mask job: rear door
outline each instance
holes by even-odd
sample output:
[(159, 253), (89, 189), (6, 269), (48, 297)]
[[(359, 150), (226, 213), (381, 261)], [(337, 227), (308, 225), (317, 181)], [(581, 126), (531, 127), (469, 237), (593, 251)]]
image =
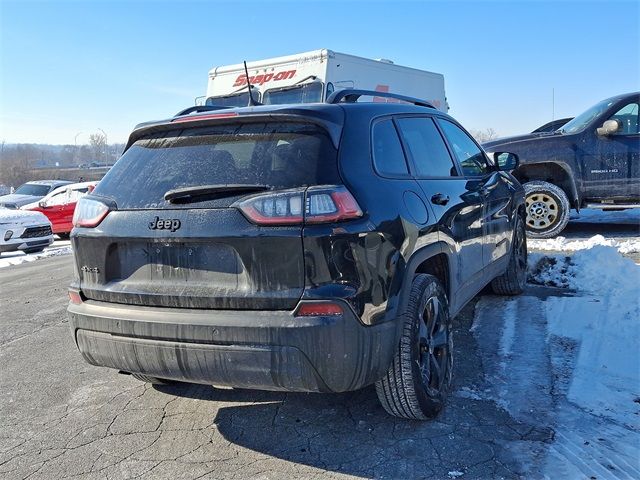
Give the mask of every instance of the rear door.
[[(432, 117), (398, 117), (396, 121), (406, 151), (411, 161), (414, 175), (424, 195), (426, 202), (430, 203), (439, 224), (439, 238), (449, 244), (456, 264), (451, 266), (459, 290), (474, 283), (481, 275), (483, 266), (484, 224), (484, 200), (482, 192), (483, 185), (475, 181), (470, 181), (461, 175), (451, 156), (443, 138)], [(455, 295), (464, 302), (468, 299), (465, 292)]]
[[(339, 183), (336, 161), (336, 149), (323, 129), (310, 123), (271, 121), (236, 123), (194, 128), (180, 128), (150, 135), (135, 142), (104, 178), (88, 198), (99, 199), (112, 206), (112, 210), (96, 228), (76, 228), (72, 236), (82, 292), (90, 299), (126, 304), (191, 308), (244, 309), (293, 309), (304, 289), (304, 263), (301, 223), (285, 225), (259, 226), (249, 221), (233, 204), (252, 193), (233, 190), (165, 200), (166, 192), (204, 186), (261, 186), (270, 193), (293, 189), (304, 189), (309, 186)], [(275, 195), (263, 204), (263, 213), (274, 217), (290, 215), (302, 205)]]

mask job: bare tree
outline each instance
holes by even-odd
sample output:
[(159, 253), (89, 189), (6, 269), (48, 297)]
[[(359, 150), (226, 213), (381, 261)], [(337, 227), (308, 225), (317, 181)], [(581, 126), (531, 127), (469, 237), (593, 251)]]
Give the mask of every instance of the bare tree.
[(89, 135), (89, 143), (91, 147), (94, 158), (98, 161), (104, 161), (107, 147), (106, 140), (106, 136), (101, 133), (96, 132)]
[(494, 139), (498, 137), (497, 133), (494, 129), (489, 127), (483, 130), (470, 130), (471, 135), (480, 143), (487, 142)]

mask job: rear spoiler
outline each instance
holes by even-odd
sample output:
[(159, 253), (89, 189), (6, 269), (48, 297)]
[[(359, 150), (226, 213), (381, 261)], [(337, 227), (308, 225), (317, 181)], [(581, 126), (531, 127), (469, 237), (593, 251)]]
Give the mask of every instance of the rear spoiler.
[[(191, 118), (187, 117), (192, 112), (158, 122), (148, 122), (137, 125), (130, 135), (123, 152), (127, 151), (133, 143), (143, 137), (150, 134), (178, 129), (188, 128), (201, 127), (232, 122), (248, 122), (255, 123), (269, 121), (284, 121), (315, 124), (326, 130), (330, 137), (335, 148), (338, 148), (342, 130), (342, 124), (336, 122), (327, 115), (309, 115), (309, 110), (303, 109), (287, 109), (287, 112), (244, 113), (233, 116), (232, 112), (221, 112), (219, 117), (214, 114), (195, 115)], [(204, 112), (214, 110), (220, 110), (219, 106), (201, 111)], [(196, 108), (203, 108), (200, 106), (187, 109)]]

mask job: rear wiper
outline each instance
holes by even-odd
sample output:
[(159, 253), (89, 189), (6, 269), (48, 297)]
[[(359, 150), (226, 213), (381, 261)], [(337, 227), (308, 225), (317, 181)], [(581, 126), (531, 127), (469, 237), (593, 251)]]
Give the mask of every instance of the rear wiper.
[(203, 200), (198, 197), (220, 197), (229, 196), (240, 193), (248, 193), (266, 191), (272, 188), (266, 185), (250, 184), (225, 184), (223, 185), (205, 185), (179, 188), (170, 190), (165, 193), (164, 199), (172, 203), (186, 203)]

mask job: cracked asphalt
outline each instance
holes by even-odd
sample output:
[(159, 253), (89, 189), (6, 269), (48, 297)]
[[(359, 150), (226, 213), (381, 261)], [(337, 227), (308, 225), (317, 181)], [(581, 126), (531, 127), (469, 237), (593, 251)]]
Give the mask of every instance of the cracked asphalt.
[[(66, 319), (66, 289), (72, 274), (72, 256), (62, 256), (0, 269), (0, 479), (40, 479), (209, 478), (213, 479), (256, 478), (514, 478), (525, 475), (554, 437), (554, 429), (540, 420), (515, 420), (494, 402), (464, 394), (467, 385), (480, 385), (486, 382), (482, 355), (470, 330), (474, 305), (470, 305), (455, 320), (456, 369), (454, 379), (454, 391), (443, 414), (431, 422), (412, 422), (391, 418), (380, 408), (373, 388), (345, 394), (298, 394), (224, 389), (188, 384), (152, 387), (112, 370), (85, 365), (74, 345)], [(534, 289), (527, 294), (542, 297), (550, 292)]]

